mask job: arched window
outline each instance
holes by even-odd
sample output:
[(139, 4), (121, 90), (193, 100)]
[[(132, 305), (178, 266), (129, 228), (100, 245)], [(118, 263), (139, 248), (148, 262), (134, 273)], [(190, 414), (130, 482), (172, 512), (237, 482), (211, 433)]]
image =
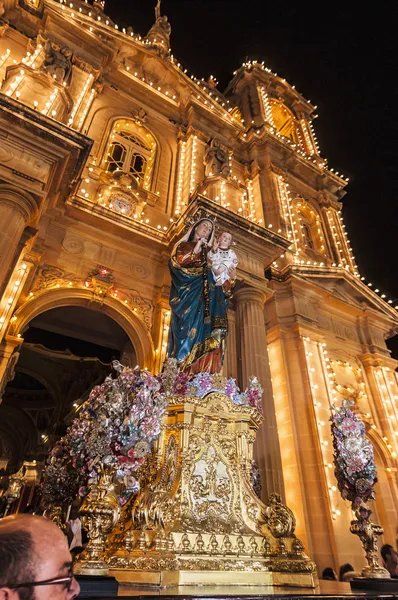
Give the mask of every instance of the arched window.
[(325, 240), (322, 222), (320, 216), (316, 210), (303, 199), (300, 197), (293, 201), (293, 213), (295, 217), (296, 225), (296, 234), (299, 248), (302, 253), (310, 256), (310, 258), (318, 260), (320, 256), (327, 257), (327, 252), (325, 246)]
[(273, 122), (278, 133), (288, 138), (296, 144), (300, 144), (299, 129), (299, 125), (294, 115), (289, 108), (288, 108), (280, 101), (270, 97), (269, 102), (271, 109)]
[(303, 233), (302, 233), (305, 246), (313, 250), (315, 245), (314, 246), (314, 241), (312, 235), (311, 229), (311, 225), (308, 223), (304, 222), (301, 228)]
[(147, 189), (150, 188), (153, 167), (156, 151), (156, 143), (154, 138), (151, 133), (142, 126), (130, 121), (122, 119), (115, 122), (110, 137), (109, 143), (105, 154), (104, 167), (107, 172), (113, 173), (117, 171), (124, 171), (134, 176), (139, 184)]

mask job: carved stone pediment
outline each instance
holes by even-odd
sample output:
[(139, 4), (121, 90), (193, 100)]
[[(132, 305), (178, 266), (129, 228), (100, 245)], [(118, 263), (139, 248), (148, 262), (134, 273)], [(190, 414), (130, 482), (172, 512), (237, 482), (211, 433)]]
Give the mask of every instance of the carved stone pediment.
[(344, 273), (325, 273), (325, 275), (318, 273), (306, 273), (301, 276), (312, 281), (322, 288), (327, 290), (331, 297), (362, 310), (370, 309), (380, 311), (389, 319), (393, 318), (397, 321), (397, 316), (394, 310), (359, 281), (352, 276), (343, 272)]

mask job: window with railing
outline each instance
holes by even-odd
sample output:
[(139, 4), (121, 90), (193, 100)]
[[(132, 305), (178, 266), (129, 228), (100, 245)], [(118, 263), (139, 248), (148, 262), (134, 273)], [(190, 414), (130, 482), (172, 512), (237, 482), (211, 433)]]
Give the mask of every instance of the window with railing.
[(156, 151), (156, 143), (151, 133), (142, 126), (136, 124), (136, 123), (124, 120), (120, 120), (115, 123), (111, 133), (107, 150), (105, 156), (104, 167), (107, 172), (113, 173), (119, 171), (123, 171), (132, 175), (136, 178), (138, 184), (146, 189), (150, 188), (153, 167)]

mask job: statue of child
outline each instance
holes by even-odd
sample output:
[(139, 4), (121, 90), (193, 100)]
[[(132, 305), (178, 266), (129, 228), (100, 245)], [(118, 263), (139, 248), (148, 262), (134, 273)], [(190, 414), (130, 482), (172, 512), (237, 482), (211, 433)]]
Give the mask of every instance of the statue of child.
[(219, 236), (208, 256), (211, 262), (211, 268), (217, 286), (223, 286), (226, 282), (235, 278), (236, 272), (236, 268), (238, 265), (238, 259), (236, 253), (231, 249), (232, 243), (232, 237), (231, 233), (224, 231)]

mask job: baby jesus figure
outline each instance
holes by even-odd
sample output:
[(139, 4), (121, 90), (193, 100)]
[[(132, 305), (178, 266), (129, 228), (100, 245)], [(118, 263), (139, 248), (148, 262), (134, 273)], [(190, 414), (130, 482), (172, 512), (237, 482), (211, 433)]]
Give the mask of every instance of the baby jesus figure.
[(232, 242), (232, 237), (231, 233), (224, 231), (220, 235), (214, 245), (212, 250), (208, 253), (211, 263), (212, 272), (217, 286), (223, 286), (227, 281), (234, 285), (231, 280), (234, 276), (238, 261), (237, 256), (231, 248)]

